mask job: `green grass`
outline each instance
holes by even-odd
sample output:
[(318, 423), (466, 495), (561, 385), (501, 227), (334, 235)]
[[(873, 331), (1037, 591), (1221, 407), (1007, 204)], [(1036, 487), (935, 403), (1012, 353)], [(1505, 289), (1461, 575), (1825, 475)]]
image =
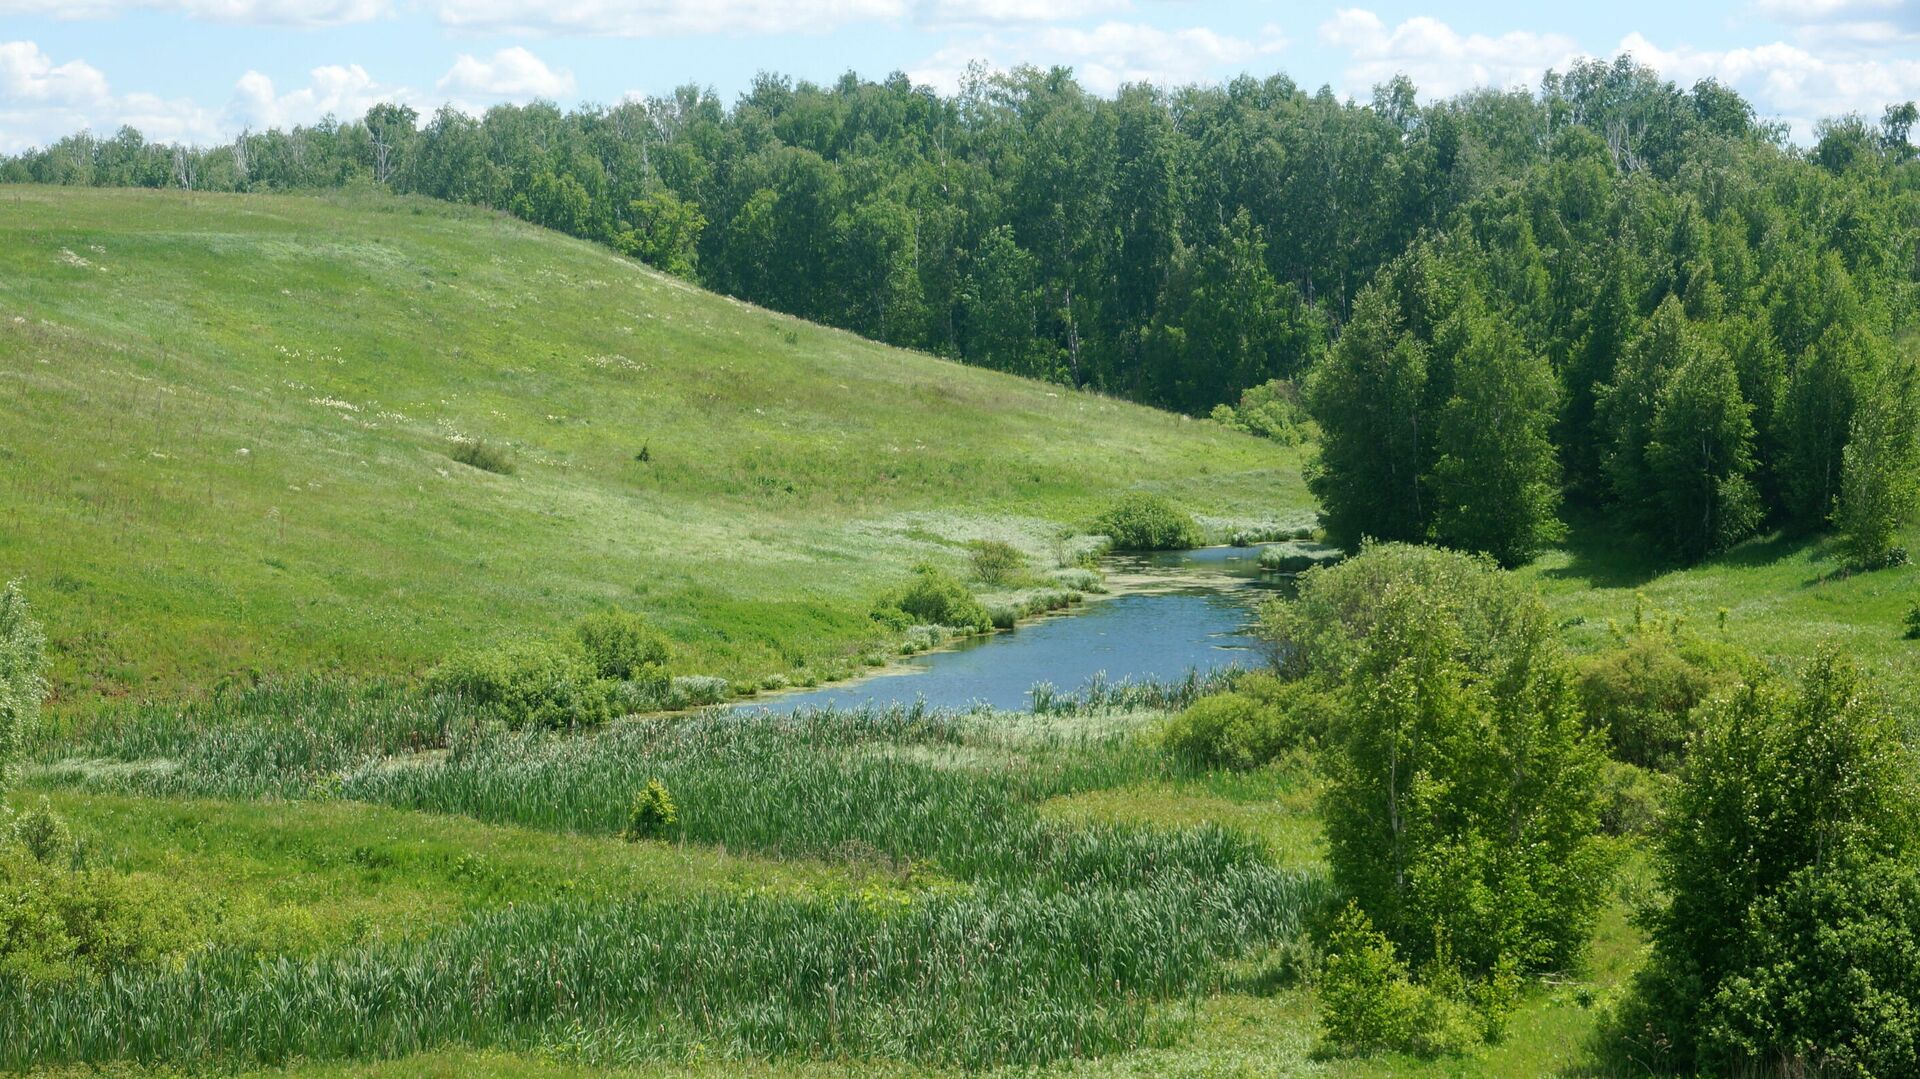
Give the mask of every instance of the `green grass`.
[(265, 955), (306, 954), (383, 937), (415, 936), (473, 913), (514, 904), (574, 898), (609, 900), (643, 894), (666, 898), (711, 891), (803, 897), (911, 895), (898, 876), (870, 863), (765, 859), (705, 847), (578, 836), (344, 802), (236, 802), (123, 795), (55, 788), (42, 792), (86, 847), (91, 864), (153, 878), (214, 901), (197, 909), (197, 934), (207, 946)]
[[(1831, 537), (1766, 536), (1693, 566), (1678, 568), (1649, 559), (1634, 539), (1597, 520), (1577, 521), (1572, 542), (1519, 571), (1569, 624), (1565, 637), (1575, 648), (1598, 649), (1610, 643), (1609, 625), (1631, 626), (1637, 608), (1649, 616), (1685, 616), (1694, 629), (1719, 636), (1778, 664), (1796, 667), (1824, 643), (1845, 648), (1874, 673), (1874, 681), (1912, 708), (1920, 703), (1920, 642), (1903, 639), (1903, 617), (1920, 602), (1920, 567), (1911, 566), (1865, 573), (1847, 571)], [(1909, 526), (1902, 539), (1910, 550), (1920, 551), (1920, 528)]]
[[(344, 777), (305, 790), (263, 785), (264, 794), (331, 793), (406, 809), (321, 802), (180, 802), (123, 789), (230, 790), (246, 768), (276, 769), (275, 754), (242, 755), (239, 772), (212, 754), (186, 754), (163, 772), (94, 761), (35, 773), (105, 863), (126, 872), (166, 876), (239, 912), (179, 967), (120, 968), (103, 980), (35, 986), (0, 979), (0, 1066), (114, 1061), (199, 1067), (387, 1057), (441, 1049), (515, 1048), (607, 1065), (662, 1059), (872, 1060), (963, 1067), (1051, 1061), (1175, 1043), (1192, 1020), (1192, 1003), (1224, 984), (1234, 966), (1293, 936), (1324, 899), (1323, 873), (1272, 865), (1256, 842), (1225, 828), (1046, 821), (1037, 807), (1055, 793), (1150, 782), (1167, 767), (1123, 726), (1110, 728), (1084, 712), (1027, 721), (895, 711), (741, 720), (718, 716), (622, 721), (588, 737), (469, 732), (443, 754), (369, 757)], [(612, 840), (631, 791), (649, 776), (664, 777), (680, 806), (680, 847)], [(264, 907), (306, 932), (250, 930)], [(339, 723), (315, 725), (313, 737), (363, 744)], [(477, 823), (514, 819), (539, 830)]]
[[(179, 696), (246, 670), (409, 675), (464, 644), (552, 630), (609, 603), (652, 614), (678, 641), (677, 671), (734, 677), (847, 667), (874, 635), (867, 605), (923, 558), (963, 568), (966, 538), (1005, 538), (1048, 566), (1114, 495), (1130, 488), (1163, 491), (1196, 513), (1255, 520), (1307, 505), (1293, 450), (1160, 412), (885, 347), (711, 295), (582, 243), (479, 210), (375, 196), (275, 197), (13, 187), (0, 194), (0, 577), (24, 576), (52, 635), (58, 710), (106, 696)], [(513, 459), (510, 476), (463, 466), (448, 456), (455, 437), (483, 440)]]

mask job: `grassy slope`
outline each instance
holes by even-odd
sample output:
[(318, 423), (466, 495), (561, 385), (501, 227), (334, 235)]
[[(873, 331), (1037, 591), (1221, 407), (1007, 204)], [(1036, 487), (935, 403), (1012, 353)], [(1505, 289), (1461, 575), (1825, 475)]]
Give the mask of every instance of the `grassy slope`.
[[(1786, 668), (1798, 667), (1819, 646), (1830, 643), (1852, 653), (1905, 709), (1920, 705), (1920, 642), (1904, 639), (1904, 614), (1920, 603), (1920, 567), (1911, 566), (1868, 573), (1849, 573), (1830, 536), (1798, 539), (1776, 535), (1753, 540), (1693, 567), (1675, 568), (1648, 561), (1638, 543), (1598, 522), (1583, 522), (1566, 548), (1549, 552), (1519, 573), (1568, 621), (1567, 641), (1578, 649), (1602, 648), (1610, 638), (1609, 624), (1630, 626), (1637, 608), (1649, 615), (1683, 616), (1698, 630), (1724, 634), (1737, 644)], [(1909, 525), (1902, 538), (1909, 550), (1920, 550), (1920, 529)]]
[[(953, 540), (998, 534), (1042, 552), (1121, 488), (1161, 488), (1200, 512), (1248, 520), (1299, 515), (1307, 504), (1292, 451), (1156, 411), (891, 349), (701, 292), (612, 255), (496, 215), (429, 202), (369, 197), (300, 198), (9, 187), (0, 191), (0, 576), (25, 575), (54, 638), (58, 694), (171, 693), (246, 668), (410, 672), (470, 639), (546, 630), (609, 602), (653, 613), (683, 642), (683, 669), (737, 675), (834, 664), (861, 645), (869, 601), (922, 557), (951, 557)], [(520, 467), (511, 477), (479, 472), (447, 458), (455, 434), (509, 444)]]

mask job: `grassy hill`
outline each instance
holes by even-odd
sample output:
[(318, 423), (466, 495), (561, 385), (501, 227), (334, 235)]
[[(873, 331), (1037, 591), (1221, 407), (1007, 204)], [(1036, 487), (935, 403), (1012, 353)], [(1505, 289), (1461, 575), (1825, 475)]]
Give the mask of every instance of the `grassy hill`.
[[(1307, 504), (1292, 451), (1172, 415), (881, 346), (700, 291), (596, 248), (484, 211), (374, 196), (278, 197), (12, 187), (0, 191), (0, 576), (25, 576), (55, 644), (56, 701), (72, 706), (103, 694), (168, 695), (246, 671), (413, 672), (470, 640), (544, 631), (609, 603), (650, 613), (680, 641), (680, 668), (736, 677), (843, 665), (874, 633), (865, 613), (873, 598), (924, 558), (956, 560), (959, 541), (992, 535), (1043, 553), (1121, 490), (1144, 486), (1221, 519), (1298, 518)], [(453, 461), (457, 438), (504, 446), (516, 468), (500, 475)]]

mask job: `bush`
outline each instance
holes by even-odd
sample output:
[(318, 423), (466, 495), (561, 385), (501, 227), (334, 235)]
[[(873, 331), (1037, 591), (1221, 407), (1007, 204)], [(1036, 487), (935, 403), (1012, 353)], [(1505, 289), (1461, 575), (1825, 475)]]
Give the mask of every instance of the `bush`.
[(1674, 782), (1672, 775), (1610, 759), (1603, 766), (1601, 774), (1601, 825), (1608, 834), (1619, 836), (1633, 835), (1648, 836), (1654, 834), (1664, 813)]
[(1010, 544), (996, 540), (981, 540), (970, 543), (970, 562), (975, 578), (985, 583), (996, 585), (1003, 585), (1021, 579), (1025, 575), (1027, 564), (1025, 556)]
[(1691, 636), (1676, 626), (1661, 626), (1632, 633), (1620, 647), (1582, 662), (1578, 676), (1579, 695), (1590, 724), (1607, 734), (1614, 758), (1628, 763), (1663, 770), (1676, 766), (1692, 729), (1691, 714), (1705, 699), (1738, 678), (1738, 660), (1732, 649)]
[(959, 580), (933, 566), (924, 564), (915, 568), (912, 580), (901, 590), (883, 600), (875, 610), (875, 619), (892, 628), (902, 628), (916, 624), (938, 625), (983, 632), (992, 628), (992, 617)]
[(455, 439), (449, 456), (455, 461), (477, 469), (503, 475), (514, 473), (516, 466), (507, 450), (503, 447), (477, 439)]
[(630, 842), (662, 838), (672, 830), (678, 821), (677, 807), (667, 788), (658, 778), (650, 780), (646, 786), (635, 794), (629, 809), (627, 823), (622, 835)]
[(45, 677), (44, 637), (40, 624), (33, 618), (19, 582), (10, 580), (0, 592), (0, 795), (4, 794), (11, 778), (13, 765), (22, 751), (29, 731), (38, 719), (40, 704), (46, 689)]
[(723, 677), (699, 675), (676, 676), (671, 680), (668, 697), (669, 706), (675, 708), (686, 708), (718, 704), (726, 700), (731, 690), (731, 683)]
[(1290, 750), (1312, 741), (1315, 733), (1323, 729), (1325, 700), (1301, 683), (1283, 682), (1271, 676), (1254, 674), (1242, 677), (1232, 692), (1199, 698), (1171, 719), (1161, 733), (1161, 742), (1168, 750), (1200, 766), (1249, 769), (1274, 761)]
[(1912, 640), (1920, 640), (1920, 603), (1916, 605), (1908, 611), (1904, 619), (1905, 631), (1904, 638)]
[(1109, 537), (1116, 549), (1144, 551), (1188, 549), (1201, 546), (1204, 540), (1198, 525), (1191, 516), (1158, 495), (1136, 492), (1125, 495), (1096, 519), (1095, 529)]
[(49, 983), (96, 977), (132, 966), (148, 966), (180, 958), (195, 944), (195, 934), (188, 899), (174, 882), (131, 877), (102, 870), (77, 869), (41, 860), (19, 843), (0, 843), (0, 977), (15, 977), (31, 983)]
[(1310, 422), (1296, 385), (1288, 380), (1275, 379), (1243, 391), (1237, 406), (1222, 404), (1215, 406), (1211, 414), (1212, 419), (1230, 428), (1288, 445), (1295, 445), (1304, 439)]
[(1261, 569), (1274, 572), (1298, 574), (1317, 567), (1338, 561), (1343, 554), (1340, 548), (1308, 542), (1293, 540), (1274, 544), (1264, 547), (1257, 558), (1257, 564)]
[(1459, 996), (1413, 982), (1389, 940), (1376, 930), (1358, 906), (1350, 905), (1336, 920), (1329, 943), (1319, 991), (1323, 1035), (1329, 1048), (1340, 1054), (1360, 1056), (1381, 1052), (1403, 1052), (1425, 1057), (1463, 1054), (1485, 1039), (1488, 1031), (1498, 1029), (1498, 1018), (1490, 1022)]
[(576, 634), (588, 662), (600, 677), (619, 680), (634, 679), (656, 671), (667, 663), (669, 653), (668, 640), (641, 615), (617, 610), (608, 610), (587, 616), (575, 625)]
[(1464, 973), (1482, 978), (1510, 961), (1522, 973), (1566, 969), (1579, 961), (1606, 898), (1617, 846), (1601, 835), (1599, 772), (1604, 757), (1586, 726), (1553, 619), (1540, 599), (1486, 559), (1423, 547), (1369, 545), (1355, 558), (1302, 576), (1297, 600), (1269, 606), (1264, 616), (1285, 668), (1328, 696), (1335, 708), (1321, 760), (1328, 779), (1323, 811), (1332, 877), (1412, 963), (1426, 964), (1445, 940)]
[(1622, 1012), (1617, 1033), (1623, 1054), (1645, 1067), (1735, 1075), (1789, 1062), (1813, 1074), (1914, 1075), (1920, 1039), (1920, 886), (1913, 867), (1920, 850), (1920, 764), (1902, 737), (1897, 715), (1874, 697), (1860, 671), (1832, 652), (1813, 660), (1798, 688), (1764, 675), (1714, 698), (1706, 708), (1673, 797), (1673, 827), (1662, 831), (1655, 864), (1667, 904), (1646, 919), (1652, 949)]
[[(78, 862), (80, 851), (64, 820), (55, 813), (43, 797), (37, 807), (16, 814), (0, 816), (0, 844), (12, 843), (23, 849), (36, 860), (43, 863)], [(1, 807), (0, 814), (7, 814)]]
[(428, 691), (455, 694), (476, 705), (493, 711), (513, 727), (570, 727), (598, 725), (616, 715), (615, 683), (600, 679), (581, 651), (548, 642), (525, 642), (472, 651), (447, 659), (427, 675)]

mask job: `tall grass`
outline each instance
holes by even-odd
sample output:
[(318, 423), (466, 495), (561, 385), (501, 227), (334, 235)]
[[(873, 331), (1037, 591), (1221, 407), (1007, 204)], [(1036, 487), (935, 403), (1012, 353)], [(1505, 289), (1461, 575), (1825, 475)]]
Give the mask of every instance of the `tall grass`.
[(779, 901), (719, 894), (666, 905), (640, 897), (609, 905), (560, 904), (496, 912), (432, 937), (300, 961), (261, 962), (215, 954), (177, 971), (115, 973), (100, 981), (34, 990), (0, 981), (0, 1067), (125, 1060), (162, 1064), (276, 1064), (295, 1058), (390, 1057), (442, 1045), (515, 1046), (565, 1044), (603, 1062), (716, 1053), (737, 1057), (875, 1057), (976, 1066), (1114, 1051), (1168, 1038), (1175, 1030), (1150, 1016), (1148, 1004), (1209, 989), (1221, 963), (1294, 932), (1323, 891), (1317, 879), (1252, 865), (1204, 877), (1175, 873), (1131, 889), (1021, 890), (890, 903)]
[(143, 703), (47, 731), (35, 753), (53, 780), (84, 781), (95, 772), (97, 762), (147, 762), (154, 766), (136, 770), (111, 770), (115, 784), (153, 792), (233, 797), (300, 796), (319, 782), (377, 758), (445, 746), (452, 732), (474, 727), (474, 712), (454, 695), (425, 695), (402, 686), (310, 676), (224, 690), (205, 700), (174, 705)]
[[(1068, 883), (1091, 876), (1135, 877), (1153, 864), (1181, 864), (1198, 873), (1258, 857), (1233, 834), (1157, 838), (1148, 848), (1133, 834), (1071, 832), (1040, 822), (1033, 806), (1056, 794), (1135, 781), (1162, 769), (1160, 758), (1125, 737), (1059, 736), (1027, 740), (1015, 754), (967, 733), (977, 721), (955, 714), (899, 709), (634, 720), (585, 736), (487, 731), (456, 739), (445, 756), (406, 765), (371, 763), (341, 780), (338, 795), (397, 807), (464, 814), (490, 821), (602, 834), (620, 831), (633, 793), (658, 778), (674, 793), (685, 839), (783, 855), (823, 855), (853, 848), (898, 861), (929, 861), (958, 876)], [(970, 751), (987, 754), (997, 766), (962, 767)]]

